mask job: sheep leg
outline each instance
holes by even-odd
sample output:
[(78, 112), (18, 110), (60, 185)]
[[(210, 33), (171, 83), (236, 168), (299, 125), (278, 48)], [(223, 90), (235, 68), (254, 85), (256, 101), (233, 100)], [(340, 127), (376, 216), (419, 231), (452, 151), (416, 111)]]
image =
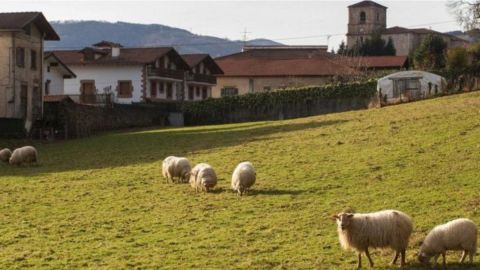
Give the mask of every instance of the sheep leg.
[(406, 258), (406, 252), (407, 251), (403, 250), (401, 252), (401, 261), (400, 266), (403, 267), (405, 266), (406, 260), (405, 262)]
[(370, 256), (368, 248), (365, 250), (365, 253), (369, 261), (370, 265), (371, 268), (372, 266), (373, 268), (374, 264)]
[(443, 265), (443, 269), (446, 270), (446, 256), (445, 252), (442, 253)]
[(460, 263), (464, 263), (465, 257), (466, 259), (467, 252), (465, 249), (462, 254), (462, 256), (460, 260)]
[(358, 267), (356, 268), (361, 269), (362, 269), (362, 257), (361, 252), (358, 252)]
[(393, 259), (390, 264), (393, 265), (395, 265), (399, 256), (399, 252), (397, 251), (396, 250), (395, 255)]

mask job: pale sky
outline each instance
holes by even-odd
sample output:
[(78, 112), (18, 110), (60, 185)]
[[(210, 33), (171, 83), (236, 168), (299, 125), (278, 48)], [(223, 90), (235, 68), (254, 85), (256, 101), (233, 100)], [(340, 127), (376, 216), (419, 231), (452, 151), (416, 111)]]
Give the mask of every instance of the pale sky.
[[(162, 24), (174, 27), (182, 28), (197, 34), (214, 36), (236, 40), (242, 39), (242, 32), (247, 29), (247, 39), (262, 38), (268, 38), (285, 44), (296, 45), (323, 45), (336, 46), (344, 39), (347, 30), (348, 16), (347, 6), (360, 1), (73, 1), (46, 1), (0, 0), (0, 12), (27, 11), (42, 11), (48, 20), (100, 20), (112, 22), (120, 21), (147, 24)], [(445, 1), (376, 1), (381, 4), (388, 7), (387, 14), (387, 26), (420, 27), (430, 28), (442, 32), (460, 29), (453, 17), (448, 11)], [(331, 34), (330, 40), (326, 37)]]

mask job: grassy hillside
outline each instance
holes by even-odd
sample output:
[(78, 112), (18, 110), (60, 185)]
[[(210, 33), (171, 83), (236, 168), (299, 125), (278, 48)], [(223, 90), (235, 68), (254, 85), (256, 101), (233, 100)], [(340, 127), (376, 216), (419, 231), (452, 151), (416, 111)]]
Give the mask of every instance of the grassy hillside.
[[(468, 217), (480, 224), (480, 93), (471, 93), (379, 109), (343, 113), (285, 121), (112, 133), (85, 139), (38, 145), (41, 162), (40, 166), (16, 168), (0, 164), (0, 269), (25, 267), (52, 269), (67, 268), (118, 269), (125, 268), (148, 269), (154, 268), (175, 269), (353, 269), (357, 265), (354, 253), (341, 250), (331, 215), (348, 208), (361, 212), (392, 208), (401, 210), (412, 216), (415, 222), (414, 234), (407, 255), (409, 269), (420, 269), (415, 262), (418, 245), (426, 232), (436, 224), (458, 217)], [(166, 184), (161, 177), (161, 160), (170, 154), (183, 155), (195, 162), (208, 162), (216, 169), (220, 179), (217, 189), (212, 194), (196, 194), (187, 184)], [(257, 168), (258, 183), (250, 196), (238, 197), (229, 190), (230, 175), (237, 163), (249, 159)], [(391, 256), (391, 251), (375, 251), (372, 255), (378, 269), (386, 269)], [(458, 261), (460, 253), (448, 255), (448, 262)], [(1, 141), (0, 147), (10, 143)], [(469, 269), (479, 269), (479, 264)]]

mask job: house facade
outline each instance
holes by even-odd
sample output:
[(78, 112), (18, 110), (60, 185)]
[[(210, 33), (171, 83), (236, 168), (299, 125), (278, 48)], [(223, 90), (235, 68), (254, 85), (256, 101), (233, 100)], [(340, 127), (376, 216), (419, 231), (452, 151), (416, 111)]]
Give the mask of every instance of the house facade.
[(34, 122), (42, 118), (43, 102), (43, 66), (44, 40), (59, 40), (59, 37), (42, 13), (38, 12), (23, 12), (19, 13), (0, 13), (0, 49), (2, 53), (0, 57), (0, 118), (16, 119), (23, 121), (26, 132), (30, 131)]
[(387, 7), (379, 4), (373, 1), (366, 0), (349, 6), (348, 30), (347, 37), (347, 47), (352, 48), (360, 44), (370, 37), (374, 34), (380, 34), (382, 38), (386, 41), (391, 38), (396, 49), (396, 55), (401, 56), (408, 56), (415, 48), (419, 46), (423, 39), (427, 36), (432, 34), (442, 37), (446, 43), (448, 47), (458, 47), (465, 46), (470, 42), (449, 34), (442, 33), (432, 30), (424, 28), (417, 28), (411, 29), (398, 26), (387, 28)]
[(250, 93), (265, 92), (294, 87), (298, 87), (314, 85), (322, 85), (331, 82), (337, 76), (345, 76), (358, 73), (357, 71), (341, 61), (337, 61), (335, 55), (327, 52), (326, 46), (258, 46), (245, 48), (243, 52), (214, 59), (224, 73), (217, 76), (217, 85), (212, 88), (212, 97), (216, 98), (225, 96), (240, 95)]

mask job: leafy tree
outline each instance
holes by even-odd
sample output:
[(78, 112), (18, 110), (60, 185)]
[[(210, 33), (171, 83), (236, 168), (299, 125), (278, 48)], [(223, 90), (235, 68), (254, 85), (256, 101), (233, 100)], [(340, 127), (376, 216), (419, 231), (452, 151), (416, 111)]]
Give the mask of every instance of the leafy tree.
[(430, 34), (423, 40), (418, 48), (414, 51), (413, 56), (414, 64), (416, 68), (427, 70), (437, 70), (445, 67), (445, 54), (447, 46), (446, 42), (439, 36)]

